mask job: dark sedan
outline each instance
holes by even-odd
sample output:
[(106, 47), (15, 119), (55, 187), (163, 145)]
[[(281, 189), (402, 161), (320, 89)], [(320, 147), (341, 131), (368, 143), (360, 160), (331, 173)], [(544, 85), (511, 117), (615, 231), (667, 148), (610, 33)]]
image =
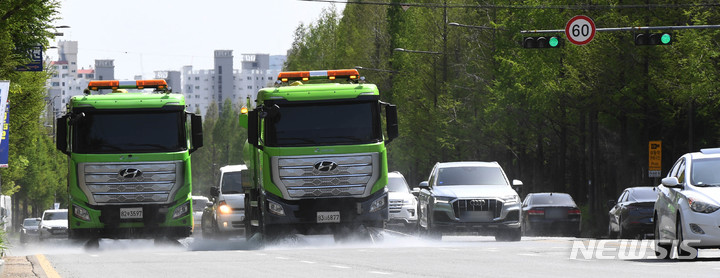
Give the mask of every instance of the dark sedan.
[(28, 241), (36, 239), (38, 235), (39, 224), (41, 219), (39, 218), (25, 218), (21, 227), (20, 240), (21, 243), (27, 243)]
[(570, 195), (566, 193), (556, 193), (531, 193), (526, 196), (522, 204), (523, 222), (522, 228), (525, 235), (556, 235), (579, 236), (581, 229), (581, 212), (580, 210)]
[(612, 206), (609, 213), (608, 238), (633, 238), (642, 237), (647, 234), (651, 234), (654, 232), (653, 213), (653, 208), (658, 195), (655, 187), (632, 187), (624, 190), (617, 201), (609, 201), (609, 206)]

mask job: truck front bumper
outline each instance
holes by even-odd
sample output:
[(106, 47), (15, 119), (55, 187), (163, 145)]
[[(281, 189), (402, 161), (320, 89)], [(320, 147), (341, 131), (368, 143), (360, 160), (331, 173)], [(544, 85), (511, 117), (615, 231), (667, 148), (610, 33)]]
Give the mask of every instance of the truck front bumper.
[[(265, 217), (266, 225), (292, 227), (302, 233), (312, 233), (312, 230), (326, 230), (323, 228), (335, 228), (339, 226), (347, 226), (352, 227), (362, 225), (369, 227), (383, 227), (388, 218), (388, 193), (384, 189), (364, 198), (353, 198), (349, 197), (308, 199), (295, 201), (287, 200), (271, 195), (265, 195), (266, 201), (265, 211), (267, 212)], [(327, 219), (328, 214), (334, 216)]]
[[(176, 238), (187, 237), (191, 235), (193, 221), (189, 202), (179, 204), (128, 205), (107, 205), (99, 206), (72, 204), (69, 215), (69, 228), (68, 235), (70, 239), (105, 238), (156, 238), (161, 237)], [(134, 218), (126, 219), (121, 216), (121, 208), (142, 208), (142, 218)], [(173, 214), (182, 206), (187, 206), (185, 212), (175, 216)]]

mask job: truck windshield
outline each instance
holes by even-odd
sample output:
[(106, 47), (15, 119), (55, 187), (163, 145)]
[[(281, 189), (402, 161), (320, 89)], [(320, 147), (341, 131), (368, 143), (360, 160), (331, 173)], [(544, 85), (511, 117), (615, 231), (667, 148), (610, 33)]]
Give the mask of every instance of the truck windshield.
[(378, 105), (376, 101), (365, 102), (321, 104), (287, 105), (280, 106), (279, 113), (267, 119), (266, 124), (267, 129), (266, 144), (270, 146), (303, 146), (326, 145), (341, 145), (375, 143), (382, 140), (381, 136), (380, 120), (378, 110)]
[(156, 152), (174, 152), (184, 150), (186, 146), (183, 125), (183, 113), (176, 111), (159, 111), (155, 112), (135, 112), (131, 113), (125, 112), (85, 112), (85, 116), (80, 118), (74, 127), (75, 138), (72, 152), (81, 153), (110, 153), (133, 152), (141, 153)]
[(243, 193), (242, 183), (241, 172), (227, 172), (223, 174), (221, 189), (222, 194), (238, 194)]

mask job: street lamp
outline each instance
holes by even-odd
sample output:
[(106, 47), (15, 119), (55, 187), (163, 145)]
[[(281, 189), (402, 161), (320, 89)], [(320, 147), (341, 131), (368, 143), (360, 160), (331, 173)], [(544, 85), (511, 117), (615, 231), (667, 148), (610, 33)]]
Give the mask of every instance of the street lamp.
[(410, 50), (402, 48), (396, 48), (392, 50), (394, 51), (403, 52), (414, 53), (433, 54), (437, 55), (441, 55), (444, 53), (442, 52), (430, 51), (414, 50)]
[(380, 69), (372, 68), (368, 68), (360, 66), (356, 66), (353, 68), (360, 70), (366, 70), (380, 72), (394, 73), (398, 73), (398, 71), (392, 70)]
[(455, 22), (452, 22), (448, 23), (448, 25), (456, 27), (461, 27), (477, 29), (486, 30), (504, 30), (504, 28), (498, 28), (486, 26), (482, 26), (468, 25)]

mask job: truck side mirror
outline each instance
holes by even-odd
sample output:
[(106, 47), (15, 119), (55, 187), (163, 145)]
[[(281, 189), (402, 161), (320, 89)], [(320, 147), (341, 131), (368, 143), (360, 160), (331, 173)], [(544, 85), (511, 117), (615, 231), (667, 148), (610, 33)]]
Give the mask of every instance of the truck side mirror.
[(387, 143), (391, 142), (391, 141), (399, 136), (398, 122), (397, 109), (396, 105), (389, 104), (385, 107), (386, 113), (386, 125), (388, 138)]
[(68, 115), (65, 115), (56, 119), (56, 137), (55, 135), (56, 143), (56, 148), (64, 154), (69, 155), (68, 145), (67, 130), (67, 123)]
[(241, 170), (241, 182), (242, 188), (252, 188), (253, 185), (251, 181), (252, 181), (252, 177), (250, 175), (250, 171), (248, 170)]
[(202, 121), (202, 117), (199, 115), (191, 114), (191, 121), (192, 129), (191, 127), (192, 144), (192, 148), (190, 149), (190, 153), (191, 153), (203, 146), (203, 138)]
[(256, 147), (257, 148), (259, 148), (258, 143), (259, 131), (258, 129), (259, 125), (258, 112), (257, 110), (253, 110), (248, 112), (247, 126), (248, 128), (248, 143)]

